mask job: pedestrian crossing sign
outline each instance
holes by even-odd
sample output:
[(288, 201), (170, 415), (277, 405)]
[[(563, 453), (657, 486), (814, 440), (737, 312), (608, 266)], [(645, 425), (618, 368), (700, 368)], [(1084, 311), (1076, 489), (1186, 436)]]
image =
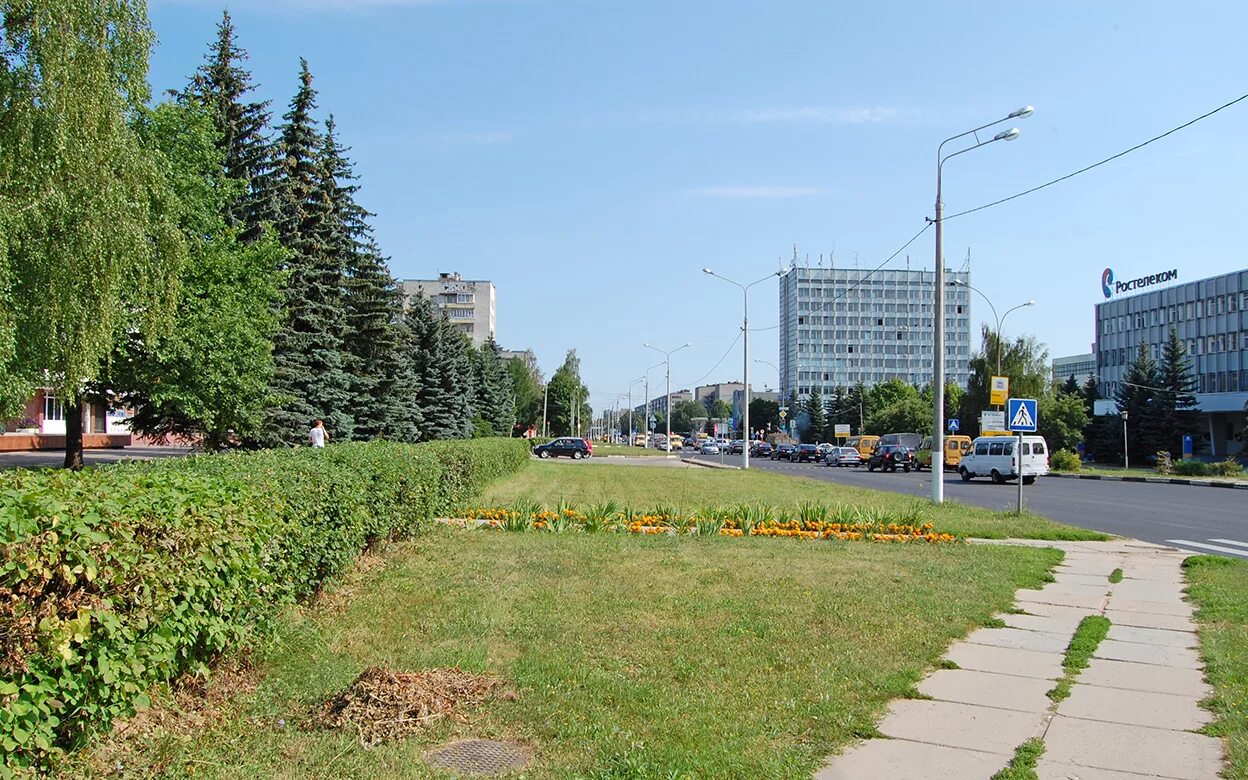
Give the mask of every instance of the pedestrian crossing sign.
[(1037, 428), (1037, 403), (1035, 399), (1008, 398), (1007, 414), (1009, 430), (1016, 432), (1035, 432)]

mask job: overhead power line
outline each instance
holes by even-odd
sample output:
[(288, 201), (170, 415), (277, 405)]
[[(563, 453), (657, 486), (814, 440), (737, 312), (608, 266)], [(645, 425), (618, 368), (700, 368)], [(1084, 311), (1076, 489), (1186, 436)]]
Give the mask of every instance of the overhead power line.
[(944, 217), (941, 221), (946, 221), (990, 208), (1025, 196), (1080, 175), (1129, 154), (1197, 123), (1243, 101), (1248, 99), (1247, 93), (1169, 130), (1104, 159), (1068, 174), (1010, 196)]

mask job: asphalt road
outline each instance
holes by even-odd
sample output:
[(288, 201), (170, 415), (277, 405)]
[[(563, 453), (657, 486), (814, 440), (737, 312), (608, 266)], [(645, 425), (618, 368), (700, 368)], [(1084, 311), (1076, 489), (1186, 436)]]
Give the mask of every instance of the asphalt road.
[[(1025, 507), (1038, 514), (1068, 524), (1177, 547), (1194, 553), (1217, 554), (1248, 558), (1248, 490), (1164, 484), (1054, 478), (1043, 478), (1023, 489)], [(751, 459), (751, 468), (818, 479), (835, 484), (877, 489), (929, 498), (932, 475), (928, 472), (897, 473), (868, 472), (865, 467), (844, 468)], [(1017, 483), (995, 485), (985, 478), (963, 483), (956, 473), (948, 473), (944, 479), (946, 499), (997, 510), (1014, 509), (1017, 499)], [(740, 465), (740, 456), (723, 456), (724, 464)], [(719, 456), (692, 456), (709, 462), (720, 462)]]
[[(145, 460), (154, 458), (183, 456), (191, 452), (190, 448), (173, 446), (144, 446), (136, 445), (118, 449), (84, 449), (84, 463), (90, 466), (134, 460)], [(42, 468), (59, 468), (64, 464), (65, 450), (49, 450), (0, 452), (0, 469), (23, 468), (31, 469)]]

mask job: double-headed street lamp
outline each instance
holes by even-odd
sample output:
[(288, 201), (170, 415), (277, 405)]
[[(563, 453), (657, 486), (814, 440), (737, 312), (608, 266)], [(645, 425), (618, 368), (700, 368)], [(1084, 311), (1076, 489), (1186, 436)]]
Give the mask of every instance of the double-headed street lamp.
[(743, 382), (742, 427), (744, 440), (742, 468), (749, 469), (749, 451), (751, 436), (749, 413), (750, 394), (749, 373), (748, 298), (748, 288), (782, 275), (779, 270), (756, 281), (745, 285), (717, 274), (711, 268), (703, 268), (703, 272), (734, 285), (741, 289), (743, 293), (743, 323), (742, 327), (743, 345)]
[(665, 356), (666, 374), (666, 403), (665, 414), (666, 436), (666, 450), (670, 455), (671, 449), (671, 444), (670, 440), (671, 432), (670, 376), (670, 361), (671, 355), (692, 345), (688, 342), (670, 351), (662, 350), (648, 343), (644, 343), (645, 347), (653, 350)]
[(1003, 322), (1010, 313), (1019, 309), (1034, 306), (1036, 301), (1030, 300), (1006, 310), (1004, 314), (998, 316), (995, 307), (992, 302), (982, 291), (967, 283), (957, 280), (949, 282), (949, 286), (964, 287), (975, 292), (981, 296), (989, 306), (994, 316), (996, 327), (997, 350), (996, 375), (1000, 377), (1002, 369), (1002, 332)]
[[(932, 501), (936, 504), (943, 504), (944, 432), (944, 394), (945, 372), (944, 337), (944, 275), (942, 238), (943, 218), (942, 183), (943, 163), (949, 159), (997, 141), (1010, 141), (1018, 137), (1019, 131), (1016, 127), (1003, 131), (986, 140), (980, 140), (977, 132), (1013, 119), (1030, 117), (1034, 110), (1030, 105), (1009, 114), (1005, 117), (945, 139), (938, 147), (938, 159), (936, 183), (935, 223), (935, 258), (933, 332), (933, 388), (932, 481)], [(972, 135), (977, 143), (945, 156), (942, 154), (945, 143)]]

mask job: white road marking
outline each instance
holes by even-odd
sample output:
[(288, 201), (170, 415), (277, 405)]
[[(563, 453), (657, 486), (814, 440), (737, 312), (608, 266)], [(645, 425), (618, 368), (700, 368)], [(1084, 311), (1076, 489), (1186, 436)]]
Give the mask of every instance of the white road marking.
[(1181, 539), (1171, 539), (1165, 541), (1169, 544), (1180, 545), (1186, 547), (1193, 547), (1205, 550), (1211, 550), (1216, 552), (1248, 558), (1248, 550), (1238, 549), (1216, 545), (1208, 544)]
[(1248, 543), (1234, 540), (1215, 538), (1208, 541), (1232, 545), (1239, 547), (1248, 548)]

